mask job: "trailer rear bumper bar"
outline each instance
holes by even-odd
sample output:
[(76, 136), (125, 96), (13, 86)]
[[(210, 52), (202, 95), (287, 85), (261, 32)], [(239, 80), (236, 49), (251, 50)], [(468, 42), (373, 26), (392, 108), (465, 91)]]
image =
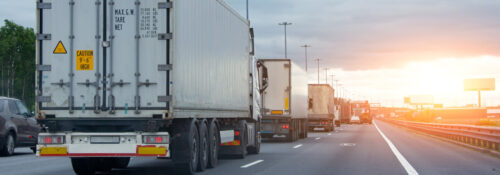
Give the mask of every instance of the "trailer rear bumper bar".
[(170, 157), (169, 146), (169, 134), (166, 132), (161, 132), (149, 133), (145, 132), (137, 133), (69, 133), (41, 133), (39, 136), (39, 143), (37, 146), (37, 156), (42, 157)]

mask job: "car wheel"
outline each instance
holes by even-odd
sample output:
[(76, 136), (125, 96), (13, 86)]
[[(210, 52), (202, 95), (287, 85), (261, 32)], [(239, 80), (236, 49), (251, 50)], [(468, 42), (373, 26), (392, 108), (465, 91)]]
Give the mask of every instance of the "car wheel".
[(34, 153), (36, 154), (37, 150), (36, 152), (36, 147), (30, 147), (30, 148), (33, 152)]
[(13, 155), (15, 147), (15, 140), (13, 135), (9, 133), (7, 136), (5, 141), (5, 145), (3, 145), (3, 149), (1, 150), (0, 154), (4, 156), (9, 156)]

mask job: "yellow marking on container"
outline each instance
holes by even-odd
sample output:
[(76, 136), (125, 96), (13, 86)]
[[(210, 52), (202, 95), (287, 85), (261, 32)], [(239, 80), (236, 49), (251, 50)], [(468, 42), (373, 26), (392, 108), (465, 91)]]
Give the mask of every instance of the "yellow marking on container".
[(276, 115), (282, 115), (283, 113), (283, 111), (277, 110), (273, 110), (272, 109), (271, 114)]
[(40, 155), (66, 155), (67, 153), (67, 148), (65, 147), (42, 147), (40, 151)]
[(289, 108), (289, 98), (285, 98), (285, 110), (288, 110)]
[(67, 54), (67, 51), (64, 46), (62, 42), (63, 41), (59, 41), (54, 50), (53, 49), (53, 54)]
[(89, 71), (94, 70), (94, 66), (93, 68), (94, 62), (94, 54), (93, 50), (77, 50), (76, 55), (76, 70), (79, 71)]
[(142, 155), (164, 155), (168, 152), (167, 151), (165, 147), (138, 147), (137, 150), (137, 154)]

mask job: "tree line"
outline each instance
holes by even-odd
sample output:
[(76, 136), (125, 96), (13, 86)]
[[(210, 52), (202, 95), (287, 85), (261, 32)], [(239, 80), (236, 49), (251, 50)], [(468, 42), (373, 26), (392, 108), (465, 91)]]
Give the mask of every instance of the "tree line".
[(16, 24), (13, 21), (5, 20), (4, 25), (0, 29), (0, 96), (16, 98), (22, 100), (28, 108), (34, 109), (35, 99), (35, 47), (36, 37), (33, 28), (24, 27)]

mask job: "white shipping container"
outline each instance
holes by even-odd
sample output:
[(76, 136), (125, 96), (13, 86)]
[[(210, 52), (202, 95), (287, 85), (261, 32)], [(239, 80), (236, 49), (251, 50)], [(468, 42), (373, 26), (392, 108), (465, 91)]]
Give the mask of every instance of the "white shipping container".
[(330, 85), (326, 84), (309, 84), (309, 88), (308, 91), (310, 104), (308, 112), (309, 116), (309, 118), (319, 118), (334, 117), (334, 90)]
[(289, 59), (259, 59), (268, 70), (268, 86), (263, 94), (263, 107), (265, 112), (264, 116), (281, 116), (295, 118), (307, 118), (307, 99), (308, 95), (307, 84), (307, 74), (304, 69), (297, 65)]
[(131, 0), (98, 0), (94, 2), (70, 0), (44, 0), (38, 3), (40, 10), (38, 23), (37, 64), (39, 64), (37, 73), (38, 101), (37, 107), (40, 113), (58, 118), (71, 117), (150, 117), (158, 115), (176, 118), (199, 117), (249, 117), (252, 102), (249, 96), (252, 92), (250, 75), (252, 71), (252, 44), (248, 21), (240, 16), (222, 0)]

